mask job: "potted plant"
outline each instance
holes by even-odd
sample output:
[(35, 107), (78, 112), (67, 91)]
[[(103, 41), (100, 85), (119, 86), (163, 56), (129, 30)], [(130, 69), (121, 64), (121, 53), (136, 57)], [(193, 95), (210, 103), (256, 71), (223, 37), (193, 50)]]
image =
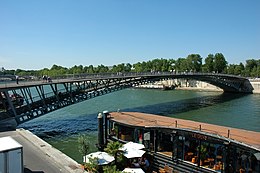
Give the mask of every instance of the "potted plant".
[(122, 144), (119, 142), (118, 141), (114, 142), (113, 141), (108, 143), (106, 148), (104, 149), (105, 151), (106, 152), (113, 156), (114, 156), (115, 160), (115, 164), (117, 167), (118, 161), (118, 156), (119, 154), (119, 158), (121, 161), (122, 154), (120, 154), (119, 149), (120, 148), (122, 147)]
[[(82, 135), (78, 137), (78, 145), (79, 143), (78, 147), (79, 151), (82, 155), (83, 157), (86, 156), (89, 150), (89, 146), (88, 137), (87, 139), (86, 135)], [(86, 164), (84, 162), (82, 165), (85, 170), (86, 166), (85, 168)]]
[(98, 173), (98, 167), (99, 169), (98, 164), (98, 158), (89, 158), (89, 162), (88, 163), (84, 163), (84, 169), (86, 170), (90, 173)]
[(200, 165), (203, 165), (204, 160), (206, 159), (207, 153), (207, 147), (204, 145), (202, 145), (201, 144), (200, 149), (199, 151), (199, 147), (198, 145), (198, 150), (200, 153)]

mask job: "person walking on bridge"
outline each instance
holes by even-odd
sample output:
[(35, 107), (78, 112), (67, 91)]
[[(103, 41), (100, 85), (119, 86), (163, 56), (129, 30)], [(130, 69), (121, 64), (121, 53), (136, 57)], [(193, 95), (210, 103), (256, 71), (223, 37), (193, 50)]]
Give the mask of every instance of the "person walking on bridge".
[(19, 84), (19, 76), (16, 75), (16, 84)]

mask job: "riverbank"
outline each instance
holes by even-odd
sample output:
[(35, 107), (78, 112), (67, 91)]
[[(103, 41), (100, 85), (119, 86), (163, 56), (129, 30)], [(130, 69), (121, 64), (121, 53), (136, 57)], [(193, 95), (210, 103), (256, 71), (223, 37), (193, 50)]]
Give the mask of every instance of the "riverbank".
[(23, 157), (24, 169), (24, 173), (40, 172), (63, 173), (84, 173), (84, 172), (79, 164), (75, 161), (49, 144), (30, 132), (30, 131), (22, 129), (16, 129), (18, 130), (10, 131), (0, 132), (0, 137), (10, 136), (23, 146)]
[[(159, 89), (170, 88), (180, 90), (188, 90), (205, 91), (222, 92), (224, 91), (220, 88), (205, 82), (193, 80), (180, 79), (176, 79), (172, 80), (166, 80), (153, 83), (150, 83), (138, 86), (136, 88), (155, 89)], [(249, 80), (253, 88), (254, 88), (253, 93), (256, 94), (260, 94), (260, 81), (258, 80)]]

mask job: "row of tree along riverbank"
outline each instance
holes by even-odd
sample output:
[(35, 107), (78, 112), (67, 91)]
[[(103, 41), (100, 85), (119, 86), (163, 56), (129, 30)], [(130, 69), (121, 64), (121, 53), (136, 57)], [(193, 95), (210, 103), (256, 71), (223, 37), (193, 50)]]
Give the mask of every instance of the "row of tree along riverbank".
[(247, 77), (260, 77), (260, 59), (249, 59), (242, 63), (236, 64), (231, 64), (226, 61), (226, 59), (222, 53), (217, 53), (214, 55), (210, 54), (204, 59), (198, 54), (191, 54), (186, 57), (187, 58), (169, 59), (159, 58), (147, 61), (139, 62), (134, 64), (126, 63), (122, 63), (115, 65), (110, 66), (100, 65), (96, 66), (90, 65), (89, 66), (77, 65), (69, 68), (60, 66), (54, 64), (50, 69), (46, 68), (38, 70), (24, 70), (20, 69), (14, 70), (9, 70), (4, 68), (0, 69), (0, 76), (10, 75), (27, 76), (33, 76), (38, 78), (44, 75), (54, 78), (58, 76), (75, 75), (85, 74), (108, 73), (116, 73), (139, 72), (167, 72), (171, 71), (180, 72), (192, 72), (221, 73), (235, 75), (239, 75)]

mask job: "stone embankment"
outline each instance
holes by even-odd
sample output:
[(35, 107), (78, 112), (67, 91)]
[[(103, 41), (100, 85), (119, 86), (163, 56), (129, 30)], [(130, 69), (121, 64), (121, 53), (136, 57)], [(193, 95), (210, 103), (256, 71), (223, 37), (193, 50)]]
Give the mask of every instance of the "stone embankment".
[[(220, 88), (205, 82), (193, 80), (177, 79), (173, 80), (166, 80), (153, 83), (149, 83), (135, 87), (137, 88), (156, 89), (162, 89), (166, 87), (169, 88), (174, 88), (180, 90), (192, 90), (211, 91), (216, 91), (220, 92), (224, 91)], [(257, 93), (260, 94), (260, 79), (256, 80), (257, 79), (251, 79), (249, 80), (253, 88), (254, 88), (253, 93)]]
[(253, 93), (257, 93), (260, 94), (260, 79), (251, 79), (249, 80), (253, 88), (254, 88)]

